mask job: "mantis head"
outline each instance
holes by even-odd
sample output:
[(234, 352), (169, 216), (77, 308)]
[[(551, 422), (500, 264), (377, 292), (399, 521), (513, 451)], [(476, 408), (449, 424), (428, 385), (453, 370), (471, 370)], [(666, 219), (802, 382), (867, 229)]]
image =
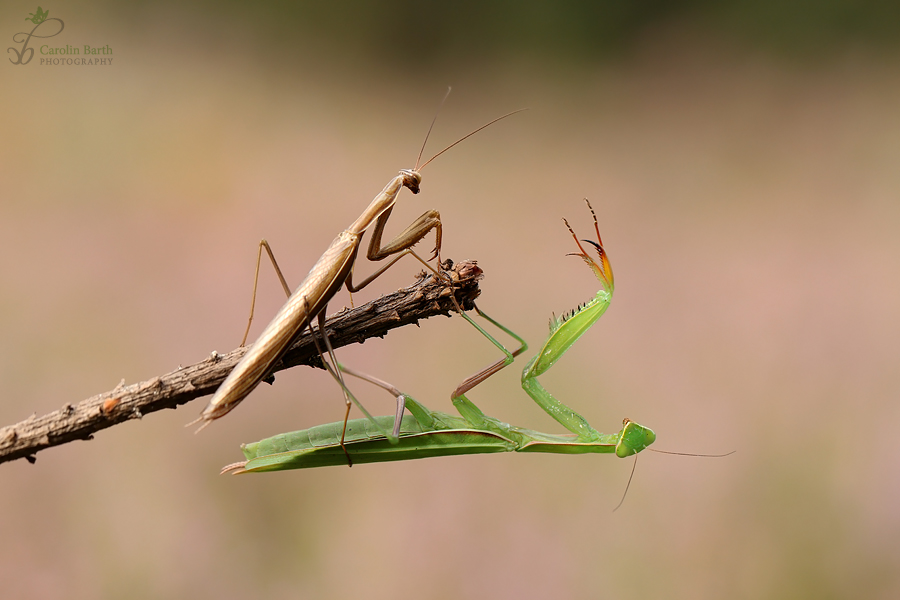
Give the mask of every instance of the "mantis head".
[(636, 454), (651, 445), (656, 440), (656, 434), (650, 429), (640, 425), (626, 418), (623, 423), (624, 426), (616, 446), (616, 455), (621, 458)]
[(407, 187), (413, 194), (418, 194), (420, 190), (419, 186), (422, 178), (418, 170), (402, 169), (399, 174), (403, 176), (403, 186)]

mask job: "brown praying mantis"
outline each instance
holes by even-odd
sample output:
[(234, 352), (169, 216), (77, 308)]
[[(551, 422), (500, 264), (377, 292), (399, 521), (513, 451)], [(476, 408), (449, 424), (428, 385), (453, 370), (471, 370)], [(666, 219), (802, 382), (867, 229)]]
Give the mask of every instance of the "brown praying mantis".
[[(402, 169), (371, 202), (358, 218), (335, 238), (297, 289), (292, 294), (265, 239), (259, 245), (253, 299), (250, 316), (242, 345), (246, 339), (253, 316), (260, 261), (263, 248), (267, 251), (282, 285), (290, 297), (220, 386), (196, 422), (203, 421), (198, 431), (231, 411), (268, 376), (273, 366), (289, 348), (290, 344), (304, 328), (309, 328), (325, 367), (341, 387), (345, 398), (344, 433), (346, 428), (352, 401), (380, 431), (381, 426), (356, 399), (345, 384), (324, 326), (327, 304), (344, 285), (351, 293), (361, 290), (407, 254), (413, 256), (440, 278), (448, 279), (413, 251), (413, 246), (423, 239), (431, 230), (435, 229), (435, 246), (430, 260), (437, 258), (440, 270), (442, 227), (438, 210), (428, 210), (388, 243), (382, 246), (382, 234), (401, 189), (405, 187), (417, 195), (422, 178), (420, 172), (437, 157), (466, 139), (500, 120), (524, 110), (520, 109), (497, 118), (467, 134), (442, 150), (420, 165), (421, 157), (437, 116), (432, 121), (413, 169)], [(352, 275), (362, 237), (371, 226), (372, 232), (366, 256), (369, 261), (379, 261), (393, 255), (390, 261), (358, 284), (353, 284)], [(397, 441), (405, 404), (403, 397), (398, 397), (393, 433), (381, 432), (390, 440)], [(318, 339), (312, 325), (314, 317), (318, 324)], [(324, 359), (327, 353), (331, 364)]]

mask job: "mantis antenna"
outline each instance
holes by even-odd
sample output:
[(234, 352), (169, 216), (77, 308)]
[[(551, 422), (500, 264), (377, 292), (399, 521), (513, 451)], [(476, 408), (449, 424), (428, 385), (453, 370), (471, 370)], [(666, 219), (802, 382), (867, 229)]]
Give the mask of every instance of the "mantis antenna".
[[(651, 448), (647, 448), (647, 450), (657, 453), (670, 455), (696, 457), (701, 457), (718, 458), (730, 456), (736, 452), (736, 450), (722, 454), (712, 454), (684, 453), (660, 450)], [(625, 488), (622, 498), (619, 503), (613, 511), (614, 513), (620, 508), (623, 503), (633, 478), (634, 473), (636, 469), (637, 455), (636, 453), (632, 470)]]
[(436, 158), (463, 141), (484, 129), (497, 122), (508, 117), (523, 111), (528, 110), (528, 108), (522, 108), (503, 115), (496, 118), (459, 139), (442, 150), (433, 156), (416, 169), (420, 171)]
[(415, 171), (419, 170), (419, 164), (431, 132), (438, 116), (447, 98), (448, 98), (453, 87), (448, 87), (447, 91), (439, 104), (432, 121), (429, 127), (416, 161)]

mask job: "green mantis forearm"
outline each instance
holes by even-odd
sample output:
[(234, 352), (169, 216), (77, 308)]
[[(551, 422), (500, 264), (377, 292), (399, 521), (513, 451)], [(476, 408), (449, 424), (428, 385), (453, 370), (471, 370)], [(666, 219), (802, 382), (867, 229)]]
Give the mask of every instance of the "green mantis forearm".
[[(605, 312), (611, 300), (614, 289), (614, 280), (612, 270), (600, 236), (596, 214), (588, 203), (593, 216), (598, 241), (582, 240), (594, 247), (598, 256), (596, 260), (586, 252), (568, 222), (564, 220), (579, 250), (575, 255), (580, 257), (591, 269), (601, 284), (601, 288), (594, 298), (558, 319), (554, 317), (550, 322), (550, 333), (538, 353), (523, 370), (521, 382), (523, 388), (540, 407), (558, 422), (575, 435), (575, 439), (581, 443), (593, 443), (601, 441), (605, 436), (593, 429), (584, 417), (557, 399), (540, 384), (536, 378), (551, 368), (565, 353)], [(470, 420), (469, 414), (479, 419), (479, 423), (502, 434), (502, 423), (499, 429), (496, 420), (487, 418), (464, 394), (474, 386), (464, 384), (453, 393), (452, 400), (457, 409)], [(656, 436), (646, 428), (648, 440), (645, 445), (638, 436), (633, 438), (634, 447), (622, 446), (617, 451), (618, 456), (626, 456), (638, 452), (651, 443)], [(480, 311), (482, 316), (521, 342), (519, 337)], [(492, 342), (510, 355), (496, 340), (479, 327), (479, 331)], [(485, 380), (479, 374), (467, 380), (478, 382)]]

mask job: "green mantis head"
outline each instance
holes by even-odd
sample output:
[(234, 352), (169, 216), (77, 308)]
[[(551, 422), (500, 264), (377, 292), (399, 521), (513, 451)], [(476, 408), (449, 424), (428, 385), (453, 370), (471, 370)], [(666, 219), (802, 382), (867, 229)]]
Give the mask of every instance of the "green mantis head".
[(623, 458), (639, 452), (645, 449), (655, 441), (656, 437), (655, 433), (650, 429), (640, 425), (626, 418), (623, 423), (624, 426), (617, 444), (616, 445), (616, 454), (619, 458)]

